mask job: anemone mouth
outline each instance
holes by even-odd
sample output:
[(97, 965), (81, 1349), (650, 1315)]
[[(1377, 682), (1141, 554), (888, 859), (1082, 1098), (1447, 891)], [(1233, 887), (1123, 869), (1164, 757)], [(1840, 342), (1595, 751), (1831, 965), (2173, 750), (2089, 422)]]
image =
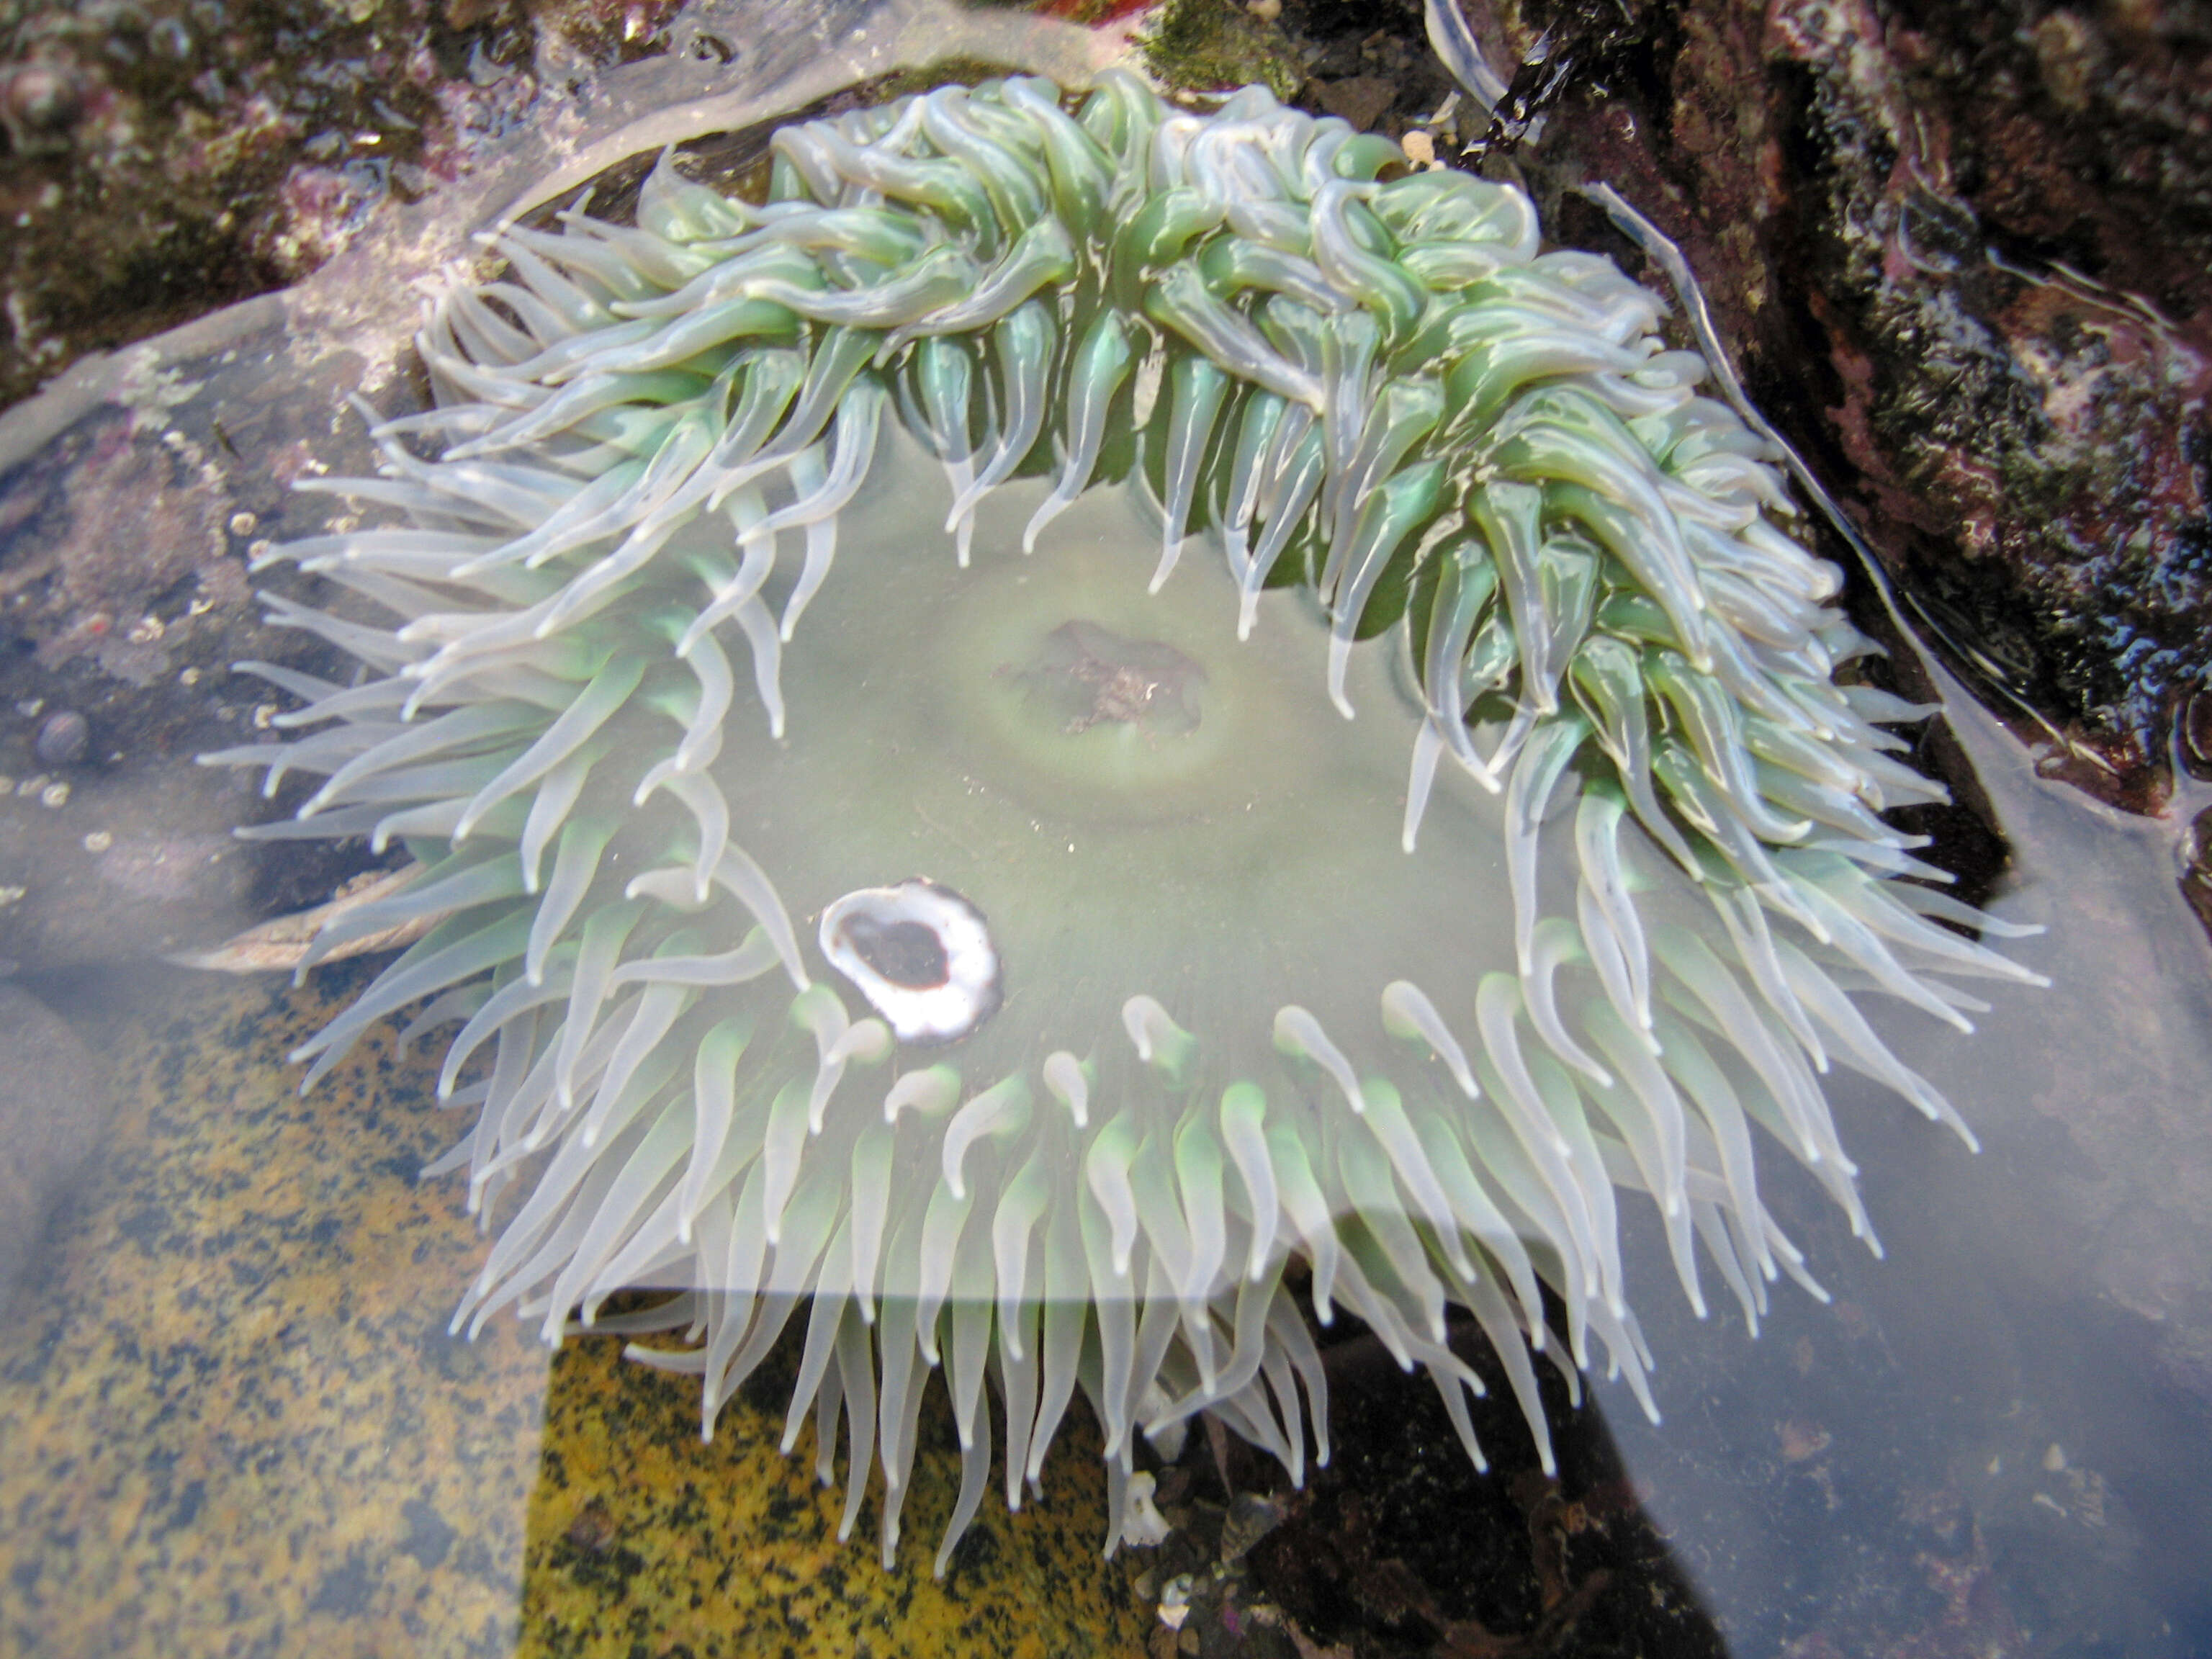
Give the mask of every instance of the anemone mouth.
[[(1407, 758), (1419, 721), (1401, 638), (1362, 646), (1346, 672), (1360, 719), (1345, 722), (1328, 699), (1326, 623), (1296, 590), (1264, 595), (1252, 637), (1238, 639), (1239, 592), (1215, 562), (1194, 559), (1158, 593), (1146, 589), (1158, 538), (1156, 511), (1130, 485), (1096, 487), (1025, 553), (1012, 535), (1042, 489), (1014, 484), (977, 527), (964, 569), (942, 548), (916, 556), (896, 530), (915, 493), (935, 483), (910, 445), (895, 441), (843, 518), (851, 580), (828, 584), (812, 603), (807, 647), (785, 660), (786, 736), (735, 721), (717, 765), (732, 801), (751, 805), (745, 841), (799, 914), (811, 915), (852, 886), (918, 872), (966, 895), (988, 916), (1008, 967), (1008, 1001), (1026, 1020), (990, 1041), (994, 1053), (1017, 1038), (1090, 1055), (1131, 995), (1154, 996), (1194, 1028), (1242, 1024), (1263, 1054), (1274, 1009), (1288, 1000), (1370, 1013), (1381, 985), (1442, 954), (1403, 922), (1413, 908), (1442, 901), (1474, 912), (1503, 872), (1495, 845), (1439, 815), (1432, 844), (1410, 855), (1400, 845)], [(1497, 814), (1463, 779), (1446, 780), (1444, 794), (1495, 833)], [(1510, 965), (1498, 936), (1487, 939), (1443, 976)]]
[[(1040, 816), (1074, 825), (1142, 824), (1272, 807), (1300, 781), (1301, 723), (1314, 712), (1322, 658), (1243, 647), (1237, 636), (1237, 593), (1216, 566), (1193, 563), (1165, 592), (1149, 592), (1145, 581), (1157, 556), (1158, 518), (1125, 487), (1094, 488), (1028, 552), (1018, 552), (1006, 530), (1042, 491), (1009, 486), (1005, 514), (988, 514), (977, 533), (972, 570), (926, 560), (921, 579), (944, 596), (936, 607), (917, 593), (917, 623), (937, 641), (932, 661), (945, 720), (931, 732), (943, 758)], [(896, 457), (888, 469), (920, 482)], [(1300, 616), (1301, 637), (1311, 636), (1311, 617)]]
[[(325, 777), (286, 834), (404, 839), (426, 875), (325, 929), (315, 952), (410, 918), (436, 925), (302, 1053), (311, 1084), (369, 1024), (416, 1004), (413, 1030), (459, 1021), (438, 1086), (479, 1115), (449, 1158), (496, 1238), (455, 1326), (516, 1307), (553, 1341), (580, 1327), (683, 1334), (635, 1357), (703, 1378), (703, 1424), (806, 1310), (787, 1446), (812, 1408), (825, 1478), (844, 1425), (850, 1529), (874, 1466), (889, 1564), (924, 1383), (941, 1370), (962, 1430), (963, 1480), (938, 1569), (988, 1480), (994, 1401), (1014, 1504), (1079, 1387), (1103, 1421), (1118, 1540), (1138, 1436), (1210, 1411), (1301, 1474), (1328, 1449), (1324, 1376), (1285, 1271), (1303, 1261), (1319, 1318), (1346, 1306), (1436, 1383), (1480, 1464), (1446, 1311), (1465, 1310), (1492, 1339), (1547, 1464), (1532, 1355), (1613, 1369), (1651, 1407), (1618, 1212), (1645, 1194), (1692, 1305), (1707, 1261), (1756, 1326), (1771, 1278), (1811, 1279), (1759, 1196), (1758, 1144), (1800, 1162), (1872, 1241), (1819, 1073), (1841, 1062), (1968, 1133), (1859, 1012), (1870, 993), (1970, 1030), (1961, 978), (2033, 978), (1956, 929), (2006, 930), (1953, 899), (1878, 811), (1942, 793), (1888, 755), (1912, 708), (1836, 672), (1869, 647), (1826, 604), (1836, 577), (1768, 521), (1787, 501), (1756, 441), (1656, 336), (1658, 301), (1593, 256), (1543, 252), (1524, 196), (1461, 174), (1395, 175), (1395, 150), (1246, 90), (1201, 118), (1112, 76), (1079, 105), (1036, 81), (951, 88), (780, 131), (765, 200), (731, 202), (656, 169), (630, 228), (568, 214), (559, 234), (508, 232), (504, 277), (448, 296), (420, 337), (438, 407), (380, 426), (382, 477), (319, 482), (404, 520), (282, 550), (383, 607), (388, 629), (270, 603), (363, 660), (357, 685), (259, 670), (305, 700), (295, 743), (210, 758)], [(640, 1285), (676, 1291), (662, 1306), (599, 1320), (607, 1297)]]
[(994, 673), (1013, 679), (1026, 703), (1034, 703), (1062, 737), (1077, 737), (1093, 729), (1131, 726), (1156, 754), (1164, 738), (1190, 735), (1204, 720), (1201, 694), (1206, 678), (1201, 666), (1176, 648), (1152, 640), (1130, 638), (1086, 618), (1076, 617), (1051, 629), (1023, 663), (1002, 665)]

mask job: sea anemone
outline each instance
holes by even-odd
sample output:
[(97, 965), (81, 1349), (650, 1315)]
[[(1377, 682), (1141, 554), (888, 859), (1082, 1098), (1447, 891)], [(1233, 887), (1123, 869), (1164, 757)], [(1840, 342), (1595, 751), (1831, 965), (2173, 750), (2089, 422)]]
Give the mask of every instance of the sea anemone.
[(1929, 713), (1838, 671), (1873, 648), (1831, 607), (1838, 575), (1776, 526), (1793, 512), (1765, 441), (1698, 387), (1705, 362), (1661, 342), (1662, 302), (1600, 256), (1543, 248), (1528, 198), (1244, 90), (1200, 116), (1114, 75), (1079, 101), (1031, 78), (953, 87), (776, 131), (754, 201), (689, 183), (664, 155), (624, 226), (573, 210), (495, 238), (501, 274), (440, 301), (417, 338), (434, 405), (376, 425), (380, 476), (309, 482), (364, 509), (275, 554), (388, 613), (389, 624), (268, 601), (365, 665), (350, 685), (251, 665), (306, 704), (277, 722), (312, 734), (210, 758), (322, 778), (295, 817), (254, 833), (404, 842), (420, 876), (324, 928), (309, 958), (410, 921), (429, 929), (301, 1052), (312, 1085), (373, 1024), (418, 1004), (410, 1033), (457, 1020), (437, 1089), (477, 1119), (447, 1159), (495, 1240), (456, 1327), (516, 1307), (544, 1331), (681, 1332), (636, 1358), (702, 1377), (704, 1425), (805, 1309), (787, 1447), (812, 1410), (824, 1480), (844, 1425), (849, 1530), (876, 1463), (889, 1565), (928, 1373), (943, 1369), (964, 1458), (939, 1570), (988, 1485), (994, 1392), (1008, 1504), (1018, 1504), (1079, 1384), (1103, 1425), (1115, 1545), (1128, 1524), (1134, 1443), (1209, 1411), (1300, 1475), (1328, 1448), (1324, 1371), (1307, 1322), (1346, 1308), (1438, 1388), (1478, 1464), (1467, 1397), (1484, 1385), (1448, 1340), (1455, 1311), (1487, 1334), (1549, 1465), (1533, 1355), (1618, 1373), (1650, 1408), (1619, 1198), (1647, 1194), (1674, 1273), (1700, 1313), (1698, 1245), (1755, 1328), (1778, 1273), (1816, 1287), (1761, 1199), (1755, 1140), (1778, 1142), (1874, 1241), (1818, 1077), (1838, 1060), (1972, 1139), (1944, 1097), (1895, 1056), (1857, 1006), (1871, 992), (1970, 1030), (1961, 978), (2033, 979), (1977, 939), (2007, 928), (1954, 899), (1881, 811), (1943, 798), (1882, 728)]

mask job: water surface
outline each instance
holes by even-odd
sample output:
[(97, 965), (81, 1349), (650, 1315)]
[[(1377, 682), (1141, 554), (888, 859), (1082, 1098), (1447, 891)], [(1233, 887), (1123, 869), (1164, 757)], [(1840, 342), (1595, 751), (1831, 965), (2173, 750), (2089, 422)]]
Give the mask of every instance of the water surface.
[[(267, 906), (272, 885), (325, 878), (234, 863), (222, 832), (254, 803), (188, 763), (192, 747), (252, 729), (269, 698), (249, 683), (168, 664), (161, 682), (172, 726), (112, 732), (123, 759), (39, 769), (30, 745), (48, 710), (6, 716), (0, 887), (26, 891), (0, 913), (0, 1121), (18, 1155), (0, 1222), (15, 1282), (0, 1352), (0, 1640), (22, 1652), (595, 1651), (668, 1644), (751, 1653), (772, 1638), (826, 1651), (1133, 1651), (1158, 1622), (1144, 1559), (1096, 1560), (1103, 1512), (1093, 1441), (1066, 1434), (1050, 1501), (1010, 1519), (993, 1499), (945, 1587), (930, 1584), (921, 1547), (950, 1507), (957, 1453), (941, 1419), (923, 1456), (901, 1577), (831, 1538), (838, 1501), (775, 1454), (781, 1395), (763, 1386), (702, 1449), (690, 1385), (617, 1364), (612, 1342), (574, 1343), (553, 1361), (503, 1321), (472, 1345), (447, 1336), (446, 1317), (482, 1251), (455, 1186), (414, 1178), (462, 1126), (434, 1109), (429, 1064), (380, 1035), (306, 1102), (283, 1054), (366, 981), (360, 965), (327, 970), (301, 991), (161, 967), (160, 951), (217, 939)], [(2002, 990), (1973, 1038), (1899, 1024), (1893, 1038), (1976, 1127), (1979, 1156), (1877, 1087), (1838, 1077), (1829, 1086), (1887, 1258), (1871, 1260), (1808, 1184), (1775, 1178), (1773, 1203), (1835, 1298), (1826, 1308), (1785, 1287), (1756, 1345), (1729, 1309), (1692, 1321), (1656, 1255), (1638, 1279), (1664, 1422), (1648, 1425), (1620, 1389), (1592, 1391), (1630, 1480), (1713, 1629), (1741, 1655), (1887, 1650), (2184, 1656), (2212, 1650), (2212, 951), (2175, 887), (2177, 830), (2203, 801), (2131, 819), (2037, 775), (2036, 757), (1953, 687), (1947, 716), (2012, 854), (1992, 907), (2049, 930), (2013, 951), (2054, 981), (2047, 993)], [(423, 274), (465, 249), (459, 231), (522, 198), (550, 164), (570, 184), (636, 145), (746, 123), (892, 66), (941, 21), (893, 9), (820, 15), (818, 33), (776, 34), (719, 81), (621, 82), (535, 155), (414, 217), (300, 292), (244, 307), (103, 366), (0, 422), (0, 465), (64, 488), (118, 452), (199, 458), (151, 489), (221, 491), (218, 560), (312, 524), (276, 482), (307, 464), (359, 465), (359, 425), (333, 413), (345, 391), (392, 383)], [(968, 19), (967, 47), (1073, 73), (1079, 42)], [(0, 543), (0, 572), (49, 550), (43, 517)], [(51, 671), (53, 706), (82, 693), (82, 667)], [(1384, 1376), (1359, 1385), (1423, 1401), (1426, 1382)]]

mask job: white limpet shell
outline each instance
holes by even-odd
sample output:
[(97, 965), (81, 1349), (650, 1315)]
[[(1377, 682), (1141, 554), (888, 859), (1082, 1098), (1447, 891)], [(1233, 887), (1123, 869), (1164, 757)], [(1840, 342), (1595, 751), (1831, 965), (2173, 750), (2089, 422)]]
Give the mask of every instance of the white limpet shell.
[(902, 1043), (951, 1042), (974, 1031), (998, 1009), (1003, 998), (1000, 959), (983, 914), (961, 895), (924, 878), (913, 878), (891, 886), (864, 888), (841, 896), (822, 912), (819, 944), (829, 963), (861, 993)]

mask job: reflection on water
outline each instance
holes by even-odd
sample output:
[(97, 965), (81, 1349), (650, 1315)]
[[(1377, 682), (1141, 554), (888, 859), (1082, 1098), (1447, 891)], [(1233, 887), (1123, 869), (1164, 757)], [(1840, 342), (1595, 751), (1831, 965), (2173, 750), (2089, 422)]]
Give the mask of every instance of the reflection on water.
[(1254, 1553), (1261, 1589), (1315, 1620), (1468, 1645), (1477, 1631), (1528, 1632), (1537, 1652), (2195, 1655), (2212, 1650), (2212, 1122), (2204, 1075), (2212, 1051), (2212, 953), (2173, 884), (2172, 823), (2121, 817), (2034, 775), (2031, 757), (1952, 687), (1950, 717), (2015, 854), (1996, 908), (2051, 931), (2015, 948), (2055, 982), (2048, 994), (2004, 998), (1971, 1042), (1936, 1036), (1903, 1052), (1966, 1110), (1984, 1145), (1976, 1157), (1874, 1087), (1829, 1080), (1887, 1259), (1873, 1260), (1802, 1180), (1773, 1197), (1834, 1300), (1779, 1296), (1756, 1344), (1729, 1307), (1703, 1326), (1663, 1294), (1638, 1304), (1660, 1364), (1654, 1383), (1666, 1420), (1654, 1427), (1616, 1384), (1559, 1435), (1563, 1481), (1538, 1479), (1502, 1411), (1478, 1421), (1497, 1463), (1486, 1478), (1458, 1467), (1434, 1400), (1356, 1347), (1335, 1414), (1343, 1449), (1313, 1501)]
[[(17, 1120), (70, 1125), (104, 1109), (72, 1053), (101, 1057), (112, 1115), (86, 1176), (33, 1259), (0, 1342), (0, 1626), (20, 1651), (621, 1651), (643, 1634), (733, 1653), (790, 1624), (893, 1651), (994, 1651), (1012, 1634), (1058, 1633), (1041, 1651), (1134, 1651), (1168, 1576), (1140, 1553), (1098, 1564), (1104, 1499), (1086, 1426), (1054, 1456), (1055, 1487), (1017, 1518), (990, 1504), (942, 1588), (917, 1570), (891, 1580), (833, 1536), (838, 1495), (813, 1485), (810, 1439), (780, 1458), (784, 1376), (765, 1378), (702, 1447), (690, 1388), (620, 1362), (615, 1341), (574, 1343), (553, 1363), (504, 1321), (472, 1345), (445, 1334), (452, 1300), (482, 1249), (449, 1188), (413, 1180), (449, 1135), (422, 1067), (380, 1036), (307, 1102), (282, 1056), (364, 982), (358, 963), (322, 974), (306, 989), (136, 972), (52, 975), (16, 986), (7, 1090)], [(1869, 1260), (1812, 1192), (1778, 1191), (1836, 1305), (1784, 1295), (1756, 1345), (1723, 1312), (1701, 1328), (1665, 1294), (1646, 1300), (1665, 1422), (1651, 1428), (1618, 1389), (1559, 1429), (1563, 1482), (1535, 1477), (1505, 1402), (1483, 1426), (1497, 1468), (1469, 1471), (1430, 1391), (1346, 1336), (1336, 1366), (1338, 1462), (1225, 1577), (1200, 1572), (1197, 1607), (1294, 1613), (1407, 1632), (1411, 1652), (1450, 1632), (1532, 1631), (1571, 1653), (1632, 1632), (1654, 1652), (2201, 1653), (2209, 1631), (2200, 1563), (2212, 1554), (2208, 1164), (2201, 1066), (2212, 1049), (2203, 944), (2172, 884), (2161, 826), (2113, 817), (2031, 775), (2027, 757), (1968, 705), (1954, 708), (2020, 864), (2002, 909), (2052, 927), (2025, 948), (2057, 983), (1985, 1018), (1982, 1041), (1911, 1055), (1970, 1107), (1986, 1149), (1978, 1158), (1883, 1098), (1841, 1103), (1888, 1259)], [(1225, 1517), (1202, 1442), (1164, 1490), (1206, 1567), (1218, 1559)], [(927, 1538), (951, 1506), (958, 1453), (942, 1413), (933, 1416), (909, 1534)], [(1240, 1492), (1277, 1485), (1255, 1457), (1231, 1451)], [(30, 1036), (33, 994), (77, 1034)]]
[[(426, 1069), (380, 1035), (306, 1103), (283, 1055), (365, 982), (357, 963), (300, 989), (196, 979), (148, 965), (153, 953), (328, 886), (321, 866), (234, 865), (218, 832), (247, 805), (186, 759), (253, 725), (260, 694), (197, 670), (252, 642), (210, 625), (190, 655), (176, 638), (90, 633), (69, 653), (164, 690), (79, 775), (74, 813), (45, 800), (38, 713), (1, 709), (0, 889), (0, 955), (21, 970), (0, 986), (0, 1281), (17, 1284), (0, 1344), (0, 1640), (19, 1651), (751, 1651), (811, 1638), (824, 1651), (1136, 1651), (1170, 1602), (1221, 1651), (1285, 1651), (1283, 1608), (1317, 1632), (1383, 1631), (1406, 1651), (1477, 1651), (1496, 1632), (1540, 1650), (2188, 1655), (2212, 1647), (2212, 957), (2174, 884), (2172, 822), (2124, 819), (2034, 775), (2028, 756), (1963, 697), (1951, 716), (2016, 857), (1996, 908), (2051, 929), (2014, 951), (2055, 981), (2046, 994), (2005, 994), (1971, 1042), (1899, 1027), (1898, 1046), (1966, 1110), (1985, 1145), (1977, 1158), (1870, 1085), (1830, 1085), (1887, 1259), (1871, 1261), (1816, 1193), (1777, 1176), (1772, 1201), (1835, 1297), (1827, 1308), (1785, 1290), (1755, 1346), (1727, 1308), (1698, 1328), (1654, 1268), (1639, 1275), (1665, 1422), (1653, 1428), (1615, 1388), (1560, 1430), (1564, 1480), (1534, 1477), (1508, 1406), (1484, 1427), (1498, 1467), (1469, 1471), (1425, 1382), (1400, 1377), (1349, 1333), (1334, 1351), (1341, 1455), (1308, 1500), (1273, 1502), (1257, 1459), (1198, 1440), (1161, 1488), (1182, 1543), (1098, 1565), (1104, 1510), (1094, 1442), (1071, 1431), (1046, 1502), (1014, 1518), (988, 1504), (945, 1584), (893, 1577), (833, 1538), (838, 1501), (813, 1484), (810, 1443), (781, 1460), (783, 1377), (763, 1378), (702, 1448), (690, 1387), (617, 1362), (616, 1342), (574, 1344), (552, 1363), (505, 1321), (472, 1345), (447, 1336), (448, 1311), (483, 1250), (452, 1187), (413, 1178), (459, 1127), (434, 1109)], [(147, 480), (161, 430), (178, 430), (206, 465), (184, 484), (200, 539), (174, 577), (221, 593), (252, 538), (283, 532), (283, 471), (324, 452), (337, 392), (389, 358), (398, 312), (295, 350), (268, 305), (204, 331), (224, 354), (123, 386), (88, 422), (23, 436), (37, 496), (0, 556), (75, 559), (88, 616), (118, 611), (113, 531), (88, 538), (64, 498), (94, 477)], [(909, 1539), (931, 1536), (950, 1508), (958, 1453), (940, 1413), (919, 1464)], [(264, 359), (289, 349), (292, 373), (267, 388)]]
[[(456, 1291), (476, 1271), (483, 1245), (448, 1186), (415, 1180), (451, 1134), (422, 1069), (380, 1034), (305, 1101), (283, 1055), (358, 994), (368, 975), (356, 965), (327, 973), (298, 994), (273, 982), (104, 976), (44, 985), (108, 1057), (117, 1109), (91, 1175), (57, 1218), (0, 1341), (0, 1652), (73, 1654), (626, 1652), (638, 1636), (728, 1655), (757, 1653), (802, 1630), (831, 1651), (1009, 1652), (1129, 1652), (1150, 1614), (1127, 1587), (1136, 1566), (1097, 1562), (1105, 1505), (1096, 1434), (1085, 1424), (1054, 1463), (1044, 1502), (1017, 1519), (988, 1508), (951, 1583), (881, 1575), (868, 1551), (836, 1540), (839, 1496), (817, 1485), (810, 1456), (781, 1457), (782, 1399), (772, 1378), (726, 1408), (713, 1445), (702, 1444), (693, 1391), (621, 1359), (618, 1341), (574, 1344), (552, 1363), (520, 1325), (502, 1320), (472, 1343), (446, 1332)], [(925, 1538), (951, 1513), (959, 1462), (948, 1413), (929, 1419), (909, 1510)]]
[(2028, 757), (1978, 708), (1954, 695), (1951, 718), (2013, 847), (2017, 866), (1996, 908), (2051, 930), (2018, 951), (2054, 981), (2046, 995), (2002, 999), (1971, 1043), (1922, 1041), (1905, 1053), (1965, 1106), (1985, 1146), (1978, 1158), (1928, 1135), (1869, 1090), (1850, 1138), (1889, 1258), (1875, 1263), (1826, 1228), (1813, 1237), (1834, 1310), (1784, 1302), (1757, 1349), (1653, 1332), (1673, 1364), (1670, 1421), (1656, 1431), (1616, 1413), (1616, 1430), (1660, 1520), (1727, 1626), (1757, 1652), (1808, 1629), (1841, 1632), (1871, 1613), (1920, 1608), (1890, 1627), (2037, 1651), (2191, 1654), (2212, 1641), (2212, 1606), (2202, 1568), (2212, 1550), (2212, 1136), (2206, 1070), (2212, 1049), (2212, 957), (2173, 882), (2172, 823), (2121, 817), (2034, 776)]

